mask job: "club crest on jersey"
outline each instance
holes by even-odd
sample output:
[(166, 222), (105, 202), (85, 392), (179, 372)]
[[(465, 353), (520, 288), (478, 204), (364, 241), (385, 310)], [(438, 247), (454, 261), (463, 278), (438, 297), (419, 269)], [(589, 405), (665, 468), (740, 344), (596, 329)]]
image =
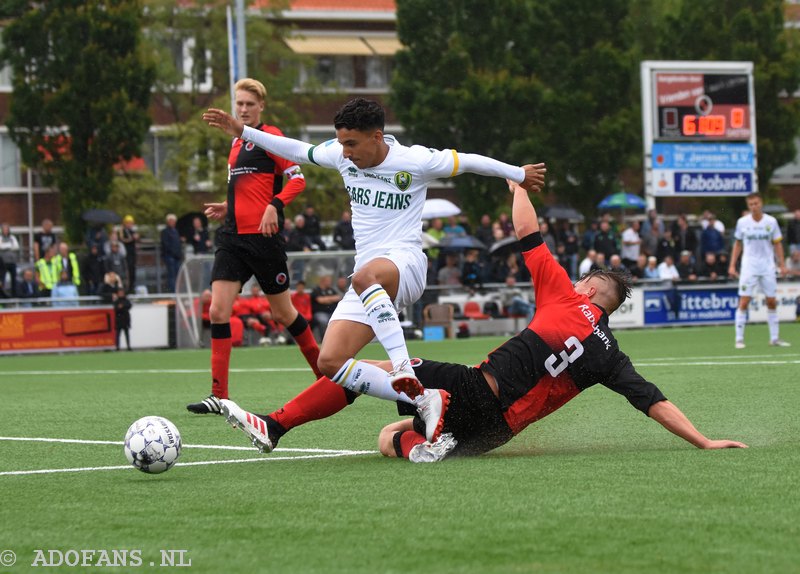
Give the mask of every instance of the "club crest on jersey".
[(393, 179), (395, 184), (397, 188), (403, 191), (407, 190), (411, 184), (412, 180), (412, 176), (409, 172), (405, 171), (400, 171), (395, 174)]
[(358, 170), (356, 168), (352, 167), (348, 167), (347, 169), (348, 173), (352, 176), (354, 176), (356, 175)]
[(252, 142), (247, 142), (245, 145), (246, 152), (247, 151), (251, 151), (255, 148), (255, 144)]
[(275, 280), (278, 285), (282, 285), (286, 283), (287, 279), (287, 274), (282, 272), (276, 276)]

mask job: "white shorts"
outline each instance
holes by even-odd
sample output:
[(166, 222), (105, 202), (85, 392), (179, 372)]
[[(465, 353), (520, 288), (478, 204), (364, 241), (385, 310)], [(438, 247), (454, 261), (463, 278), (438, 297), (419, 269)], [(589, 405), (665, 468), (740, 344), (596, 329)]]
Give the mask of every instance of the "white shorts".
[[(399, 270), (399, 285), (397, 295), (393, 303), (398, 312), (416, 302), (421, 296), (425, 288), (427, 271), (427, 258), (421, 250), (393, 249), (380, 256), (393, 262)], [(363, 304), (359, 296), (351, 286), (336, 307), (329, 321), (342, 320), (348, 320), (369, 325)]]
[(758, 287), (765, 297), (772, 298), (776, 296), (777, 286), (777, 279), (775, 274), (770, 274), (766, 275), (740, 275), (738, 295), (743, 296), (754, 297)]

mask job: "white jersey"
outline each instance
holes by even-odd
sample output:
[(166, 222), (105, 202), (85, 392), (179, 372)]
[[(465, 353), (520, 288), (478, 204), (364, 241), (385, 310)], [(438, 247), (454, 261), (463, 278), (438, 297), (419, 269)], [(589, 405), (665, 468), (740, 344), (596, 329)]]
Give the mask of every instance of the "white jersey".
[(756, 222), (750, 213), (740, 218), (737, 222), (734, 234), (735, 239), (742, 242), (743, 251), (741, 261), (741, 276), (760, 275), (774, 275), (776, 271), (774, 245), (782, 240), (781, 230), (775, 218), (767, 214), (762, 214), (762, 218)]
[(418, 146), (407, 147), (397, 142), (393, 136), (384, 135), (384, 141), (390, 147), (387, 156), (379, 166), (363, 169), (357, 168), (353, 162), (343, 157), (342, 146), (335, 138), (310, 149), (307, 157), (320, 166), (336, 169), (343, 179), (350, 201), (356, 251), (355, 268), (393, 248), (421, 249), (422, 216), (428, 185), (432, 180), (454, 176), (457, 172), (457, 156), (455, 150), (440, 151)]
[(350, 198), (354, 236), (356, 246), (355, 269), (392, 249), (409, 249), (421, 252), (422, 213), (429, 183), (436, 179), (450, 177), (467, 172), (508, 179), (518, 182), (525, 180), (524, 168), (507, 164), (480, 155), (459, 153), (454, 150), (439, 150), (417, 146), (408, 147), (401, 144), (392, 135), (384, 135), (384, 140), (389, 148), (386, 158), (377, 166), (360, 170), (351, 160), (344, 158), (342, 146), (336, 138), (315, 146), (296, 140), (271, 134), (245, 126), (241, 138), (250, 141), (272, 153), (298, 163), (312, 163), (337, 170), (341, 175)]

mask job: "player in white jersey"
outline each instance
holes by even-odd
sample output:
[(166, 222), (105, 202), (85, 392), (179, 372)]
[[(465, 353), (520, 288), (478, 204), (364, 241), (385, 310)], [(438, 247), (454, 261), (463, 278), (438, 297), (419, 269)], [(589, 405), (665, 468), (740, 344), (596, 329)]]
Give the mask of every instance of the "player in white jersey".
[[(278, 425), (271, 441), (262, 440), (263, 424), (246, 422), (239, 424), (253, 437), (264, 450), (270, 450), (282, 433), (298, 424), (333, 414), (351, 402), (360, 393), (394, 401), (400, 400), (416, 404), (429, 426), (429, 439), (437, 437), (449, 398), (445, 391), (425, 391), (414, 375), (396, 309), (406, 307), (418, 299), (424, 290), (427, 264), (421, 243), (421, 216), (428, 185), (432, 180), (455, 176), (466, 172), (511, 179), (531, 191), (539, 191), (544, 183), (545, 164), (512, 166), (484, 156), (400, 144), (394, 137), (384, 134), (384, 110), (375, 102), (359, 98), (346, 103), (333, 119), (337, 138), (316, 146), (296, 140), (252, 130), (222, 110), (209, 109), (202, 117), (210, 125), (298, 163), (312, 163), (339, 171), (350, 198), (357, 255), (351, 287), (335, 310), (323, 340), (318, 365), (325, 376), (278, 411), (262, 418), (269, 424)], [(355, 360), (355, 355), (376, 336), (395, 368), (389, 375), (373, 364)], [(244, 418), (237, 405), (226, 400), (228, 420)]]
[(786, 274), (781, 230), (775, 218), (763, 212), (763, 201), (759, 193), (750, 193), (746, 199), (749, 213), (737, 221), (734, 235), (735, 241), (732, 252), (729, 269), (729, 276), (737, 277), (736, 264), (741, 253), (741, 272), (739, 276), (739, 304), (735, 314), (735, 348), (740, 349), (745, 348), (744, 335), (747, 308), (756, 289), (760, 289), (766, 297), (768, 326), (771, 346), (789, 346), (788, 342), (782, 341), (779, 337), (779, 325), (776, 295), (777, 286), (776, 269), (776, 257), (782, 275)]

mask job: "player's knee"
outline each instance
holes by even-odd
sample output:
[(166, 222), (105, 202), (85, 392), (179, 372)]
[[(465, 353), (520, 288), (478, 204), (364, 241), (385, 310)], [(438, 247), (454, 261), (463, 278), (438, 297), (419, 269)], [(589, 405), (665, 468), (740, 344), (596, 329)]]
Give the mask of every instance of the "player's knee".
[(344, 363), (345, 361), (339, 357), (334, 355), (326, 354), (322, 351), (321, 351), (317, 361), (317, 366), (321, 373), (327, 377), (333, 377), (338, 371)]
[(352, 276), (351, 283), (354, 290), (359, 294), (369, 287), (373, 285), (378, 281), (376, 275), (363, 269), (358, 271)]
[(231, 308), (225, 305), (219, 304), (215, 304), (213, 301), (209, 308), (209, 316), (212, 323), (224, 323), (229, 322), (231, 315)]

